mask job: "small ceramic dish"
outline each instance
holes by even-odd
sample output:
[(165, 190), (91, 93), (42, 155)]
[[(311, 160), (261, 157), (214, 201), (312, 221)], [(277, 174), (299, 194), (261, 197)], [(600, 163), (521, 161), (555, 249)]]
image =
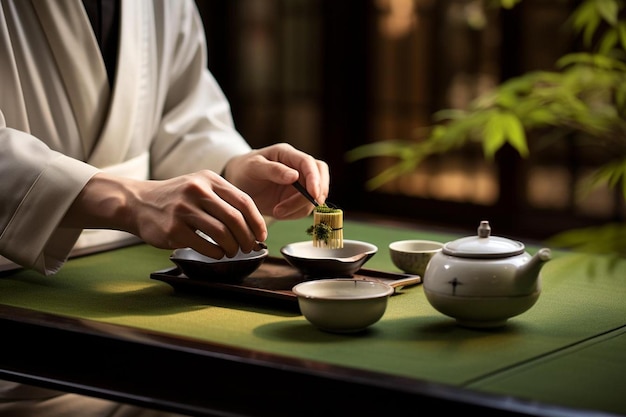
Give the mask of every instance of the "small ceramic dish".
[(303, 282), (293, 287), (292, 291), (297, 295), (299, 308), (304, 317), (312, 324), (322, 330), (337, 333), (350, 333), (362, 331), (380, 320), (385, 313), (389, 297), (395, 291), (389, 284), (373, 281), (353, 279), (334, 278), (336, 279), (322, 279)]
[(225, 257), (218, 259), (211, 258), (203, 255), (190, 248), (181, 248), (174, 251), (170, 256), (170, 260), (179, 267), (188, 278), (199, 280), (228, 281), (237, 281), (241, 280), (249, 275), (259, 268), (269, 253), (265, 248), (255, 251), (246, 254), (240, 251), (236, 256), (231, 258)]
[(312, 240), (289, 244), (282, 247), (280, 251), (283, 256), (291, 265), (300, 270), (303, 274), (316, 277), (350, 277), (360, 269), (371, 257), (375, 255), (378, 249), (375, 245), (364, 242), (352, 240), (344, 240), (344, 247), (334, 249), (318, 247), (314, 246)]

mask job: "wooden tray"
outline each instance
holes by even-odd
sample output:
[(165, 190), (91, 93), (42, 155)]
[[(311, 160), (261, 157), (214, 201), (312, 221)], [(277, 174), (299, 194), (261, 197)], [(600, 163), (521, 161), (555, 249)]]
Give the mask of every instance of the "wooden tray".
[[(268, 257), (256, 271), (241, 281), (233, 282), (202, 280), (189, 278), (177, 267), (170, 268), (154, 272), (150, 276), (150, 278), (168, 283), (177, 291), (185, 292), (236, 295), (255, 298), (261, 300), (272, 300), (297, 306), (297, 298), (291, 289), (298, 283), (310, 280), (317, 279), (304, 275), (282, 258)], [(421, 284), (421, 277), (417, 275), (394, 273), (362, 268), (350, 278), (356, 279), (373, 280), (384, 282), (397, 289), (401, 287)]]

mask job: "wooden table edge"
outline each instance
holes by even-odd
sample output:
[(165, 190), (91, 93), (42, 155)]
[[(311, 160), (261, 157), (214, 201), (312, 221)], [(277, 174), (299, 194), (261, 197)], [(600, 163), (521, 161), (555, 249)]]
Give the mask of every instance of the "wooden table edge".
[(0, 362), (0, 378), (154, 408), (200, 416), (230, 415), (253, 416), (319, 415), (339, 410), (363, 415), (404, 413), (408, 410), (437, 410), (437, 413), (474, 411), (483, 416), (585, 416), (598, 415), (595, 411), (577, 410), (503, 396), (499, 396), (442, 384), (361, 370), (234, 347), (124, 326), (45, 313), (34, 310), (0, 304), (0, 331), (2, 335)]

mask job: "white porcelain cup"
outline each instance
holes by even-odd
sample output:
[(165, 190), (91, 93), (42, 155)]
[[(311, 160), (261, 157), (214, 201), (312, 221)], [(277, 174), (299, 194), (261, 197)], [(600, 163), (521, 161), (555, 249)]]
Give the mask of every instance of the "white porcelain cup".
[(390, 257), (394, 265), (404, 272), (417, 275), (423, 277), (427, 266), (431, 258), (443, 248), (444, 244), (440, 242), (428, 240), (403, 240), (392, 242), (389, 246)]

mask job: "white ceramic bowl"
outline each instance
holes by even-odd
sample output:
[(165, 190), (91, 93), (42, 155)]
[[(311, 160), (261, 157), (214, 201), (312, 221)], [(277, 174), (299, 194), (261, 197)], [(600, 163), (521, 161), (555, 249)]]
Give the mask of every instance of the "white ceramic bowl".
[(220, 259), (216, 259), (205, 256), (190, 248), (175, 249), (170, 256), (170, 260), (178, 266), (185, 274), (189, 279), (220, 281), (239, 281), (246, 277), (259, 268), (267, 257), (269, 253), (267, 249), (256, 250), (246, 254), (240, 251), (237, 255), (231, 258), (225, 257)]
[(423, 277), (427, 266), (431, 258), (443, 248), (444, 244), (440, 242), (428, 240), (404, 240), (400, 241), (392, 242), (389, 246), (390, 257), (394, 265), (404, 272), (418, 275)]
[(389, 297), (394, 291), (392, 287), (384, 283), (364, 280), (335, 278), (336, 279), (322, 279), (303, 282), (293, 287), (293, 292), (297, 295), (300, 311), (309, 322), (320, 329), (325, 331), (339, 333), (349, 333), (361, 331), (380, 320), (386, 309)]
[(352, 240), (344, 240), (344, 247), (333, 249), (314, 246), (312, 240), (287, 244), (280, 250), (282, 255), (290, 264), (298, 269), (305, 275), (316, 277), (350, 277), (360, 269), (371, 257), (375, 255), (378, 249), (375, 245), (364, 242)]

